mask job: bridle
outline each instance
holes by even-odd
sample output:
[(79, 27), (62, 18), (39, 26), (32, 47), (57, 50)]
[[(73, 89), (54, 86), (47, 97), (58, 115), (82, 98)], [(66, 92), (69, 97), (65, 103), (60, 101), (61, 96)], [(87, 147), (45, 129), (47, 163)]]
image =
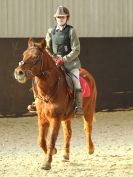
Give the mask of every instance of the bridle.
[[(31, 47), (27, 50), (29, 50), (36, 49), (40, 51), (41, 54), (34, 58), (34, 60), (30, 61), (26, 61), (22, 60), (19, 62), (19, 66), (26, 65), (27, 64), (32, 66), (26, 71), (25, 72), (25, 73), (27, 76), (29, 72), (32, 76), (36, 77), (34, 76), (38, 76), (45, 75), (45, 72), (43, 70), (43, 50), (38, 47), (34, 46)], [(33, 74), (32, 69), (32, 68), (38, 64), (40, 61), (41, 63), (40, 70), (38, 74)]]
[[(40, 55), (38, 55), (35, 59), (34, 57), (34, 61), (25, 61), (23, 60), (19, 62), (19, 66), (25, 65), (27, 64), (32, 66), (26, 71), (25, 70), (26, 75), (28, 73), (32, 74), (32, 76), (45, 76), (45, 77), (47, 76), (47, 72), (45, 71), (43, 71), (43, 54), (44, 54), (43, 50), (38, 47), (35, 46), (31, 47), (27, 50), (36, 49), (40, 50)], [(48, 103), (55, 95), (57, 90), (58, 90), (60, 77), (58, 77), (51, 91), (50, 92), (49, 98), (47, 98), (47, 99), (38, 95), (37, 95), (35, 87), (36, 84), (34, 78), (32, 81), (32, 85), (34, 93), (34, 98), (37, 99), (37, 98), (43, 101), (44, 102)], [(39, 73), (35, 75), (35, 74), (32, 73), (32, 68), (38, 64), (40, 61), (41, 63), (41, 65)]]

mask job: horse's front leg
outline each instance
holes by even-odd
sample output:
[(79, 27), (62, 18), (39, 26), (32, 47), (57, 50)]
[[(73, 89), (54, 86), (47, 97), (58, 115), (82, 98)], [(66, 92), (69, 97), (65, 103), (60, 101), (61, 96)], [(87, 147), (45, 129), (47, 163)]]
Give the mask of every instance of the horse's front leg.
[(63, 121), (62, 124), (64, 136), (64, 150), (63, 159), (64, 161), (68, 161), (69, 160), (70, 150), (70, 142), (72, 134), (71, 123), (71, 121), (69, 120), (67, 121)]
[(43, 165), (42, 169), (48, 170), (51, 169), (52, 155), (53, 157), (54, 153), (56, 153), (55, 145), (59, 130), (61, 122), (57, 117), (57, 119), (55, 118), (51, 120), (50, 121), (50, 127), (48, 137), (47, 148), (47, 152), (46, 161)]
[(46, 155), (47, 151), (47, 146), (46, 139), (48, 131), (49, 124), (47, 123), (43, 123), (42, 125), (42, 121), (41, 123), (40, 119), (38, 119), (38, 132), (39, 130), (38, 138), (38, 142), (40, 146), (43, 150)]

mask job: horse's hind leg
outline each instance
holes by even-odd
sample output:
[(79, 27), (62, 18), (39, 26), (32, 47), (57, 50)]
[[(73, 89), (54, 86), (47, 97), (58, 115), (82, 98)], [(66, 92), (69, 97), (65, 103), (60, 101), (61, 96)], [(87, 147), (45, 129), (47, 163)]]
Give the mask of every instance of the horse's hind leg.
[(67, 121), (62, 121), (62, 124), (64, 136), (64, 153), (63, 157), (64, 159), (62, 160), (67, 161), (69, 160), (70, 148), (70, 143), (72, 132), (71, 125), (71, 121), (69, 120)]
[(92, 129), (93, 115), (91, 116), (84, 116), (84, 128), (86, 136), (86, 141), (89, 154), (93, 154), (94, 152), (94, 146), (92, 140)]

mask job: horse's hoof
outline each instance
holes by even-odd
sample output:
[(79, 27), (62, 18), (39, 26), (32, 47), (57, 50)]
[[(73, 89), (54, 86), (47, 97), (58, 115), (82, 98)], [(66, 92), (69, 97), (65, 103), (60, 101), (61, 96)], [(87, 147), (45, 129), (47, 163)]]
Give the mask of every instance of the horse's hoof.
[(62, 161), (64, 162), (68, 162), (69, 160), (69, 154), (64, 154), (63, 157)]
[(90, 155), (94, 153), (94, 148), (90, 149), (89, 148), (89, 153)]
[(57, 149), (55, 147), (52, 152), (52, 156), (53, 155), (57, 154)]
[(50, 170), (51, 168), (51, 163), (47, 162), (44, 164), (43, 165), (41, 168), (41, 169), (46, 170)]

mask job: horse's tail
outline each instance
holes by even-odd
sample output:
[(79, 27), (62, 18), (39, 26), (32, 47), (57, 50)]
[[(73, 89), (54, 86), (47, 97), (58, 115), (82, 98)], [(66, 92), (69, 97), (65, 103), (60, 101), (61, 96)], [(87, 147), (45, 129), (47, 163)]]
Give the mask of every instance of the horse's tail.
[(96, 85), (95, 81), (93, 77), (89, 72), (82, 68), (80, 70), (80, 75), (86, 80), (89, 85), (90, 89), (89, 106), (87, 107), (89, 107), (88, 110), (88, 114), (91, 116), (93, 116), (93, 120), (95, 120), (95, 113), (96, 105), (97, 91)]

